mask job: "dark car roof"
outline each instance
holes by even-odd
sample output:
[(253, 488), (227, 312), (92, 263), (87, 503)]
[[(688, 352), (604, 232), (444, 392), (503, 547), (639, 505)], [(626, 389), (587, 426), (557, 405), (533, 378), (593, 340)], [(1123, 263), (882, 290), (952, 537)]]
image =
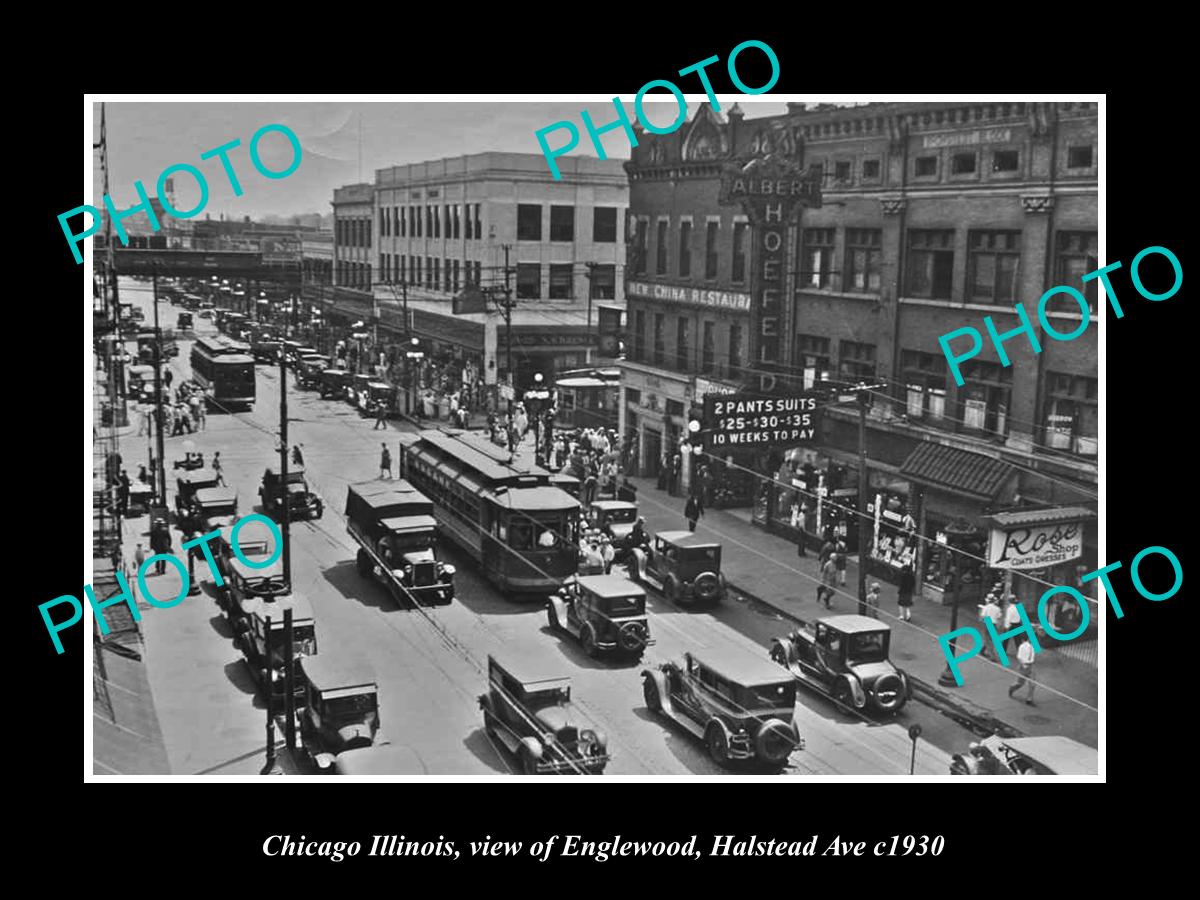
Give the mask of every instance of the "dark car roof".
[(697, 651), (691, 651), (692, 658), (706, 668), (742, 686), (751, 687), (792, 681), (793, 676), (781, 668), (765, 655), (759, 655), (732, 645), (710, 647)]
[(571, 681), (569, 676), (565, 675), (557, 667), (543, 664), (540, 660), (521, 657), (510, 659), (509, 663), (516, 663), (515, 666), (501, 662), (489, 653), (489, 669), (494, 665), (522, 684), (526, 691), (537, 691), (570, 686)]
[(720, 547), (721, 543), (700, 538), (690, 531), (667, 531), (658, 533), (657, 537), (677, 546), (686, 548), (713, 547)]
[(294, 624), (313, 622), (315, 618), (311, 604), (304, 594), (293, 593), (278, 596), (270, 601), (260, 597), (251, 597), (242, 602), (242, 608), (248, 615), (255, 616), (265, 621), (268, 616), (272, 618), (272, 628), (283, 628), (284, 612), (287, 608), (292, 608)]
[(627, 579), (620, 576), (611, 575), (583, 575), (576, 578), (577, 583), (588, 590), (600, 596), (607, 598), (615, 598), (633, 596), (645, 597), (645, 591), (638, 585)]
[(874, 632), (890, 632), (890, 625), (870, 617), (851, 614), (843, 614), (819, 618), (816, 622), (823, 622), (828, 626), (840, 632), (848, 634)]

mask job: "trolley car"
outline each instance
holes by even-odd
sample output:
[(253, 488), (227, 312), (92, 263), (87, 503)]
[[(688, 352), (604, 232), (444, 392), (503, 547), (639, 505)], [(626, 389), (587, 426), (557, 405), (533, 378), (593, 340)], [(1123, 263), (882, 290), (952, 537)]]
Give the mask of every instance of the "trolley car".
[(527, 461), (512, 461), (510, 453), (490, 443), (482, 434), (449, 429), (424, 431), (400, 445), (400, 475), (433, 501), (435, 516), (442, 530), (478, 562), (487, 578), (508, 598), (545, 598), (577, 571), (579, 501), (552, 484), (550, 472)]
[(620, 384), (620, 369), (584, 369), (561, 373), (553, 386), (557, 397), (557, 420), (560, 427), (617, 428)]
[(220, 408), (228, 408), (234, 406), (252, 407), (256, 395), (254, 360), (249, 354), (249, 345), (223, 337), (211, 337), (206, 336), (197, 339), (193, 345), (191, 360), (194, 380), (207, 390), (207, 401)]

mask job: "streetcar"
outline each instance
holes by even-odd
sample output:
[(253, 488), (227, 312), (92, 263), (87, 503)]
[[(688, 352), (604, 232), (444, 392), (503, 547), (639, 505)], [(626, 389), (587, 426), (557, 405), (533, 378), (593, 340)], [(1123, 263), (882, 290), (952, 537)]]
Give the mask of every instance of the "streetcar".
[(568, 429), (577, 427), (617, 429), (618, 424), (620, 369), (582, 369), (562, 373), (554, 383), (557, 409), (556, 421), (559, 427)]
[(191, 355), (191, 363), (194, 379), (205, 390), (207, 402), (219, 408), (226, 409), (236, 406), (249, 407), (253, 405), (256, 395), (254, 360), (248, 353), (248, 345), (222, 337), (199, 337), (194, 343)]
[(483, 573), (508, 599), (544, 599), (577, 571), (579, 501), (551, 483), (551, 473), (529, 461), (514, 461), (507, 451), (492, 444), (483, 434), (449, 429), (423, 431), (401, 442), (400, 450), (400, 475), (431, 500), (440, 529), (479, 563)]

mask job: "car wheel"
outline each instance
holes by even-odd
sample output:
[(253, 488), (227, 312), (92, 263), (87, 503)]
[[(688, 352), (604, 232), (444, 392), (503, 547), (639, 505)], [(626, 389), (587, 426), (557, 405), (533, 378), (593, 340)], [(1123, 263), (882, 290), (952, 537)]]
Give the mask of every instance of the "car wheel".
[(709, 754), (713, 761), (719, 765), (724, 766), (728, 761), (728, 744), (724, 730), (716, 722), (712, 722), (705, 731), (705, 739)]
[(597, 644), (595, 633), (593, 628), (590, 624), (584, 626), (580, 636), (582, 646), (586, 654), (591, 658), (596, 659), (600, 654), (600, 650)]
[(547, 605), (547, 617), (548, 625), (551, 630), (556, 631), (559, 629), (559, 621), (553, 604), (548, 602)]
[(884, 674), (877, 679), (872, 690), (876, 705), (882, 712), (896, 713), (903, 707), (907, 699), (903, 683), (897, 674)]
[(370, 577), (373, 571), (373, 562), (370, 557), (364, 549), (360, 548), (357, 553), (356, 558), (356, 565), (358, 573), (364, 577)]
[(657, 713), (661, 711), (662, 707), (662, 703), (657, 684), (651, 676), (645, 676), (643, 686), (643, 694), (646, 706), (650, 711)]
[(756, 754), (760, 761), (773, 766), (782, 766), (787, 760), (795, 746), (792, 728), (779, 719), (772, 718), (763, 723), (756, 738), (755, 744)]

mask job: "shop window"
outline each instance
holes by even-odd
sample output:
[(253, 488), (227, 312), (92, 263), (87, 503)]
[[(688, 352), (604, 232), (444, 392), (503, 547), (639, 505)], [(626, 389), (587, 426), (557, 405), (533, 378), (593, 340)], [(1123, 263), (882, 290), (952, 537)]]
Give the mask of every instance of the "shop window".
[(1069, 146), (1067, 156), (1067, 169), (1091, 169), (1093, 162), (1093, 148), (1090, 144), (1088, 145)]
[(797, 334), (795, 338), (795, 349), (794, 358), (803, 374), (805, 390), (810, 389), (820, 382), (828, 381), (831, 373), (830, 358), (830, 339), (822, 337), (802, 334)]
[(826, 288), (830, 285), (834, 247), (834, 228), (811, 228), (804, 231), (803, 244), (803, 264), (799, 282), (803, 286), (817, 288)]
[(686, 371), (690, 364), (689, 331), (689, 319), (681, 315), (677, 321), (677, 339), (675, 365), (680, 371)]
[(865, 159), (862, 164), (862, 178), (864, 182), (880, 180), (881, 162), (879, 159)]
[(597, 243), (615, 243), (617, 239), (617, 209), (613, 207), (594, 207), (593, 212), (593, 241)]
[(519, 240), (542, 241), (542, 209), (540, 205), (532, 204), (518, 204), (517, 223), (517, 236)]
[(846, 267), (847, 277), (845, 283), (845, 290), (869, 293), (879, 293), (881, 289), (881, 271), (882, 255), (881, 251), (882, 231), (878, 229), (847, 229), (846, 236), (847, 247), (846, 254)]
[(972, 151), (955, 153), (952, 158), (952, 166), (951, 171), (953, 175), (963, 175), (974, 174), (976, 171), (976, 163), (977, 157), (976, 153)]
[(569, 299), (573, 297), (573, 264), (550, 264), (549, 299)]
[(742, 343), (743, 330), (741, 324), (730, 324), (729, 353), (729, 362), (730, 374), (737, 378), (743, 363), (743, 341)]
[(692, 225), (691, 220), (685, 219), (680, 221), (679, 241), (678, 272), (680, 277), (690, 277)]
[(551, 205), (550, 210), (550, 241), (555, 242), (574, 242), (574, 224), (575, 206), (567, 206)]
[(973, 231), (969, 233), (968, 278), (968, 296), (971, 301), (987, 303), (1013, 303), (1016, 297), (1020, 255), (1020, 243), (1021, 233), (1017, 231)]
[(634, 319), (635, 325), (633, 340), (633, 353), (632, 357), (634, 361), (645, 362), (645, 330), (646, 326), (645, 317), (645, 312), (640, 309), (636, 311)]
[(711, 321), (704, 321), (703, 324), (700, 369), (702, 373), (707, 374), (713, 372), (715, 355), (715, 323)]
[(668, 416), (682, 418), (685, 413), (683, 403), (680, 401), (668, 399), (665, 402), (665, 411)]
[(541, 275), (541, 265), (536, 263), (518, 263), (516, 277), (516, 295), (518, 299), (540, 299), (541, 293), (540, 279)]
[(716, 279), (718, 272), (718, 239), (720, 223), (716, 221), (708, 221), (706, 229), (705, 279)]
[(656, 274), (662, 275), (667, 273), (667, 245), (668, 221), (660, 218), (657, 222), (656, 247)]
[(909, 247), (907, 264), (908, 274), (907, 296), (941, 299), (950, 299), (953, 271), (953, 248), (954, 232), (950, 230), (926, 230), (914, 229), (909, 231)]
[(1011, 400), (1012, 367), (1003, 367), (996, 363), (972, 360), (962, 365), (961, 370), (965, 384), (959, 391), (961, 414), (960, 420), (964, 429), (979, 431), (1001, 437), (1008, 434), (1008, 422), (1007, 415)]
[(734, 222), (733, 229), (732, 265), (731, 281), (735, 283), (743, 283), (746, 278), (746, 237), (748, 230), (748, 224), (744, 222)]
[(452, 285), (453, 292), (457, 294), (460, 289), (460, 261), (456, 259), (452, 261), (453, 268)]
[(916, 157), (914, 161), (914, 176), (918, 178), (932, 178), (937, 176), (937, 157), (930, 155)]
[(1066, 450), (1084, 456), (1096, 456), (1098, 447), (1098, 382), (1095, 378), (1048, 372), (1046, 393), (1045, 444), (1049, 448)]
[(1056, 237), (1056, 263), (1057, 283), (1075, 288), (1083, 293), (1091, 309), (1096, 310), (1098, 278), (1084, 283), (1083, 276), (1098, 269), (1097, 246), (1097, 234), (1093, 232), (1057, 232)]
[(902, 373), (906, 390), (906, 413), (910, 419), (921, 419), (937, 422), (945, 419), (946, 387), (946, 361), (943, 355), (917, 351), (903, 350), (901, 356)]
[(849, 186), (852, 179), (852, 166), (850, 161), (836, 161), (834, 167), (834, 182), (835, 186)]
[(993, 153), (992, 161), (993, 159), (992, 171), (997, 173), (1004, 172), (1016, 172), (1019, 168), (1019, 151), (1015, 150), (998, 150)]
[(663, 365), (665, 356), (664, 329), (665, 331), (665, 314), (661, 313), (656, 313), (654, 319), (654, 343), (653, 345), (654, 357), (653, 361), (655, 365)]
[(838, 369), (839, 379), (844, 382), (855, 383), (862, 381), (868, 381), (874, 378), (876, 370), (876, 345), (842, 340), (839, 345)]
[(593, 299), (615, 300), (615, 264), (596, 264), (591, 269), (591, 289)]

